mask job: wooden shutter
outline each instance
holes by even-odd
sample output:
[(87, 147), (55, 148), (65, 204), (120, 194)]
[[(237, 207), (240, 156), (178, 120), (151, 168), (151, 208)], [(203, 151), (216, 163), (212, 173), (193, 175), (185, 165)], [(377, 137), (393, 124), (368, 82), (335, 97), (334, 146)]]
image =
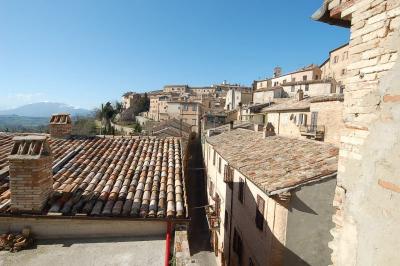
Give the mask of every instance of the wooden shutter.
[(255, 222), (258, 229), (263, 230), (264, 218), (264, 210), (265, 202), (263, 198), (258, 195), (257, 196), (257, 204), (256, 213)]

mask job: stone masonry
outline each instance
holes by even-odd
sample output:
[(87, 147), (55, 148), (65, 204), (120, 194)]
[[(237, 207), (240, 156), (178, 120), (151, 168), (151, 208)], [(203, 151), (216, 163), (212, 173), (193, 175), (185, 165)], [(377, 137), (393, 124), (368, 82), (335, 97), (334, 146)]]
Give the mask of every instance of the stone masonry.
[(400, 46), (400, 0), (352, 0), (348, 1), (332, 0), (327, 2), (330, 19), (351, 21), (351, 33), (349, 47), (349, 63), (347, 70), (344, 110), (344, 118), (345, 126), (341, 136), (338, 171), (338, 180), (334, 204), (337, 211), (333, 218), (336, 226), (331, 232), (335, 239), (328, 245), (333, 249), (332, 257), (332, 265), (400, 265), (400, 258), (395, 254), (400, 248), (399, 233), (400, 212), (398, 208), (400, 201), (400, 65), (398, 58)]
[(26, 136), (22, 137), (14, 137), (14, 146), (8, 158), (9, 160), (10, 185), (11, 197), (11, 212), (21, 212), (40, 213), (47, 200), (52, 192), (53, 181), (52, 176), (52, 157), (49, 145), (45, 136)]
[(52, 137), (59, 138), (67, 138), (71, 135), (72, 129), (72, 123), (71, 118), (69, 114), (53, 114), (50, 120), (49, 127), (50, 134)]

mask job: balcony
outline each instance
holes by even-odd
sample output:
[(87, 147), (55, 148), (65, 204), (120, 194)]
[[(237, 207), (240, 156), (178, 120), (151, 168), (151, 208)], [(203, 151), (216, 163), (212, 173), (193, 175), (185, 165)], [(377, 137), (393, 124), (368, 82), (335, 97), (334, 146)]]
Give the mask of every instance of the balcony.
[(206, 216), (208, 224), (209, 229), (212, 231), (219, 230), (220, 226), (220, 219), (218, 215), (215, 210), (214, 205), (208, 205), (205, 210), (206, 212)]
[(318, 140), (323, 140), (324, 138), (325, 130), (325, 126), (321, 125), (309, 125), (307, 126), (300, 126), (300, 132), (302, 136), (307, 136), (305, 137), (313, 139)]
[(234, 173), (234, 169), (228, 165), (225, 165), (224, 172), (224, 177), (223, 181), (226, 183), (232, 183), (233, 181)]

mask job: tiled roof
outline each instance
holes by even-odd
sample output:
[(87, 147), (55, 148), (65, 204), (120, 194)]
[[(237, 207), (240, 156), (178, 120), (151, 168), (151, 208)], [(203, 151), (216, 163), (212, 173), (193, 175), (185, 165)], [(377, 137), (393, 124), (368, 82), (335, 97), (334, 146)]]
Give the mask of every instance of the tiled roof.
[[(92, 138), (72, 139), (65, 140), (53, 139), (49, 140), (53, 156), (53, 193), (43, 214), (56, 213), (71, 216), (77, 215), (100, 216), (117, 216), (167, 218), (183, 218), (187, 216), (181, 153), (181, 142), (179, 138), (103, 138), (96, 137)], [(10, 153), (13, 143), (11, 134), (0, 134), (0, 170), (6, 171), (8, 167), (7, 157)], [(7, 203), (10, 199), (9, 176), (3, 174), (0, 178), (0, 212), (5, 213), (9, 211)], [(59, 162), (75, 151), (77, 153), (60, 166)]]
[(211, 144), (219, 154), (233, 167), (239, 171), (250, 180), (269, 195), (276, 194), (283, 190), (287, 190), (306, 183), (318, 180), (336, 173), (338, 160), (338, 149), (333, 145), (310, 140), (301, 140), (278, 136), (272, 136), (262, 139), (262, 133), (244, 129), (237, 129), (207, 138), (207, 142)]
[(307, 97), (300, 101), (294, 98), (290, 98), (274, 99), (274, 104), (271, 105), (262, 109), (261, 112), (273, 112), (291, 110), (305, 110), (310, 108), (310, 105), (312, 97)]

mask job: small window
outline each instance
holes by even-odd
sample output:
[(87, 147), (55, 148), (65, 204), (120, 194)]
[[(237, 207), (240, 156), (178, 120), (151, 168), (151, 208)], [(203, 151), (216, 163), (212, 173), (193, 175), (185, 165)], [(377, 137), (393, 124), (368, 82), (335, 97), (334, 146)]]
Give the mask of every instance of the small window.
[(306, 84), (305, 87), (305, 91), (309, 91), (309, 84)]
[(214, 149), (213, 158), (213, 164), (215, 167), (216, 159), (216, 152)]
[(283, 84), (286, 84), (287, 81), (285, 80), (287, 79), (283, 80)]
[(335, 64), (339, 62), (339, 56), (334, 56), (334, 61), (333, 59), (334, 63)]
[(186, 111), (188, 110), (188, 105), (186, 104), (183, 105), (183, 110)]
[(244, 200), (244, 182), (242, 178), (239, 178), (239, 184), (238, 199), (242, 204)]
[(212, 198), (213, 197), (214, 189), (214, 185), (212, 181), (210, 179), (209, 188), (209, 194)]
[(306, 81), (307, 79), (307, 75), (303, 75), (303, 81)]
[(292, 82), (295, 82), (296, 80), (296, 78), (292, 78)]
[(224, 225), (224, 229), (227, 230), (228, 230), (229, 216), (229, 214), (227, 210), (225, 210)]
[(345, 75), (346, 73), (346, 69), (342, 69), (341, 74), (341, 75)]
[(295, 86), (293, 84), (291, 87), (291, 92), (295, 92)]
[(257, 202), (256, 215), (255, 219), (256, 227), (262, 231), (263, 230), (264, 218), (264, 208), (265, 202), (263, 198), (258, 195), (257, 196)]
[(319, 76), (317, 74), (315, 77), (315, 80), (318, 80), (319, 78)]
[(219, 157), (218, 164), (218, 172), (221, 173), (222, 171), (221, 170), (222, 166), (222, 162), (221, 157)]
[(192, 125), (195, 125), (196, 127), (197, 123), (197, 119), (192, 119)]
[(192, 111), (197, 111), (197, 106), (198, 105), (194, 104), (192, 106)]

